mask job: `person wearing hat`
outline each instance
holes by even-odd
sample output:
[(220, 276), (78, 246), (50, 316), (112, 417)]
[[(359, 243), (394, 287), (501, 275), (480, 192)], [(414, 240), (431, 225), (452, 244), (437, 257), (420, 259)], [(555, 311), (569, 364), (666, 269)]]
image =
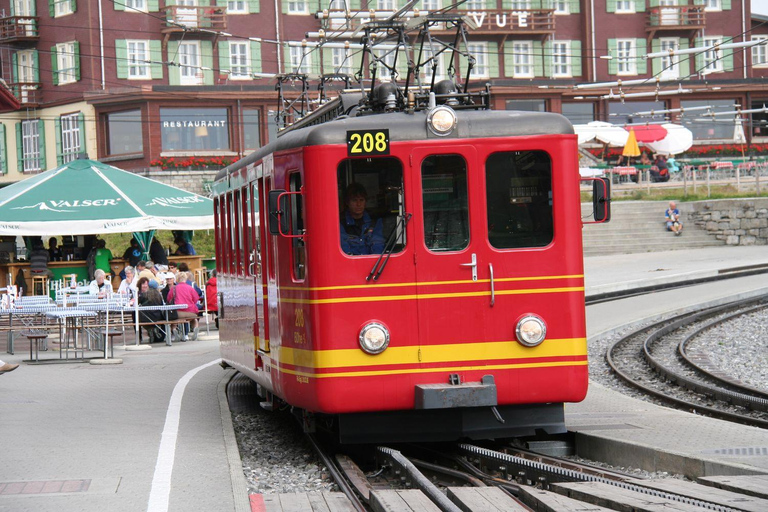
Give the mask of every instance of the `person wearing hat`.
[(168, 303), (168, 296), (171, 290), (175, 287), (175, 283), (176, 277), (173, 273), (169, 272), (165, 272), (159, 275), (166, 285), (162, 288), (161, 293), (165, 302)]

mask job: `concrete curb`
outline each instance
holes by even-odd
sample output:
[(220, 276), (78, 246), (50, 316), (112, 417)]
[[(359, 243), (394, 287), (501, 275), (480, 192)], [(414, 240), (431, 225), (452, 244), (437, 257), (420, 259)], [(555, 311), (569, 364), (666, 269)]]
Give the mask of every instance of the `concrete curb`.
[(236, 512), (251, 512), (251, 509), (246, 480), (243, 470), (242, 461), (239, 452), (226, 393), (227, 384), (238, 373), (233, 371), (225, 371), (224, 375), (219, 382), (217, 389), (221, 415), (222, 427), (224, 441), (230, 472), (230, 476), (232, 485), (233, 497)]
[(91, 359), (90, 362), (91, 365), (111, 365), (122, 364), (123, 360), (119, 358), (112, 358), (108, 359)]

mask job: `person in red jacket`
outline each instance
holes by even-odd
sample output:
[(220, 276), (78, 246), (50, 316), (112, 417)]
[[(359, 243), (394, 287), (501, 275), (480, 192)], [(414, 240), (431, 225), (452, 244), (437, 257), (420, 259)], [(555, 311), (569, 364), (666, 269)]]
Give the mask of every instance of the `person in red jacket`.
[(212, 270), (210, 279), (207, 281), (205, 289), (205, 294), (208, 312), (213, 314), (215, 319), (215, 324), (217, 328), (219, 327), (218, 316), (217, 287), (216, 269)]

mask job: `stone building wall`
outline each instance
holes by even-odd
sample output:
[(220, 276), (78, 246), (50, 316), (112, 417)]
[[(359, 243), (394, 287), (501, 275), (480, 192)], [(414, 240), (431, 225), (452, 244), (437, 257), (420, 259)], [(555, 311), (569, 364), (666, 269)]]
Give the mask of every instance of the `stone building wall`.
[(130, 172), (191, 192), (205, 196), (210, 197), (210, 185), (219, 171), (215, 170), (162, 170), (158, 168), (150, 168), (138, 171), (135, 170)]
[(768, 198), (706, 200), (693, 203), (685, 203), (679, 206), (694, 224), (719, 240), (723, 240), (726, 245), (768, 245)]

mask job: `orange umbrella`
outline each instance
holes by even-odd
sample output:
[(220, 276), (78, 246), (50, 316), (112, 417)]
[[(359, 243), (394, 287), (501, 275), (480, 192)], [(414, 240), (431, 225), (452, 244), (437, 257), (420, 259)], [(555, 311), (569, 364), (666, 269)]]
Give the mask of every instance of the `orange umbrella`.
[(622, 152), (622, 155), (628, 157), (637, 156), (641, 155), (636, 136), (634, 130), (630, 130), (629, 136)]

